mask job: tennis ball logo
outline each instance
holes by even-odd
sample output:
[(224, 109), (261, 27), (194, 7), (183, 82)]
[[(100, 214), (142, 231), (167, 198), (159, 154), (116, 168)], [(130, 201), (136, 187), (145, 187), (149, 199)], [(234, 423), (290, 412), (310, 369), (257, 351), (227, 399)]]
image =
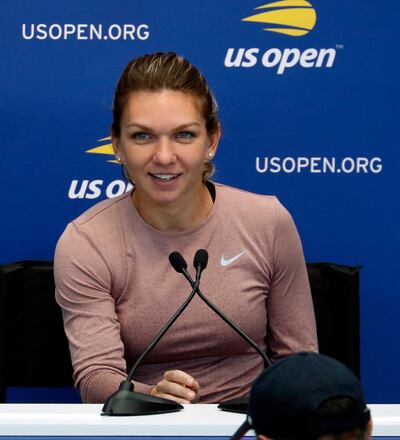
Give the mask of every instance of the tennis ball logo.
[(316, 12), (312, 5), (308, 1), (300, 0), (282, 0), (257, 7), (256, 10), (267, 10), (265, 11), (242, 19), (242, 21), (255, 22), (273, 26), (262, 29), (264, 30), (296, 37), (307, 35), (315, 26), (317, 17)]
[[(92, 148), (88, 150), (86, 150), (86, 153), (101, 154), (114, 157), (114, 154), (112, 144), (111, 142), (107, 142), (107, 141), (111, 141), (111, 137), (107, 137), (105, 138), (99, 139), (98, 142), (106, 142), (101, 145), (97, 147)], [(114, 159), (110, 159), (106, 161), (108, 162), (113, 163), (119, 163)]]

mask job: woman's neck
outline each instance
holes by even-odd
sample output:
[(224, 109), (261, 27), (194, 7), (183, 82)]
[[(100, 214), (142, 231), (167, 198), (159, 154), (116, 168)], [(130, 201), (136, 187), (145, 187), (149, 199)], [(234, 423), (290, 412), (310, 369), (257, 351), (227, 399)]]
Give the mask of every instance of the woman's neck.
[(203, 184), (201, 190), (197, 191), (193, 194), (188, 195), (184, 200), (180, 200), (176, 203), (171, 203), (163, 205), (149, 203), (149, 201), (142, 198), (140, 192), (134, 191), (132, 195), (132, 201), (137, 210), (146, 223), (161, 231), (173, 231), (178, 232), (188, 230), (196, 227), (206, 219), (213, 207), (213, 200), (207, 186)]

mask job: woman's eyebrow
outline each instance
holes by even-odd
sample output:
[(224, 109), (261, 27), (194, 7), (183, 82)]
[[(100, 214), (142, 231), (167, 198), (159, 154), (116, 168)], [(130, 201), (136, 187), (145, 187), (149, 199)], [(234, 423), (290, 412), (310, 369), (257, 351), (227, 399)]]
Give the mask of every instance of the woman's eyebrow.
[[(140, 123), (132, 122), (127, 125), (127, 128), (134, 127), (136, 127), (146, 131), (154, 131), (152, 128)], [(189, 127), (194, 125), (195, 126), (200, 126), (200, 123), (196, 122), (189, 122), (180, 125), (172, 129), (171, 131), (177, 131), (188, 128)]]

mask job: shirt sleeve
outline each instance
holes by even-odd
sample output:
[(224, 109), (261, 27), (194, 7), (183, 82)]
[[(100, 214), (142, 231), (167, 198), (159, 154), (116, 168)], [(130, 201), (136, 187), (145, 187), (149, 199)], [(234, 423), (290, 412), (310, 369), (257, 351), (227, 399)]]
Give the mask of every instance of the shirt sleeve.
[[(56, 300), (62, 309), (65, 331), (68, 338), (74, 374), (75, 385), (79, 390), (83, 403), (102, 403), (115, 391), (119, 388), (119, 383), (127, 377), (124, 355), (124, 348), (120, 334), (120, 325), (112, 292), (117, 288), (113, 283), (115, 275), (106, 258), (104, 258), (91, 234), (81, 230), (80, 225), (70, 223), (57, 244), (54, 262), (54, 270), (56, 290)], [(135, 391), (147, 393), (151, 386), (134, 381)]]
[(318, 351), (315, 318), (309, 282), (301, 242), (295, 225), (289, 212), (276, 199), (276, 220), (273, 250), (273, 273), (271, 285), (267, 300), (268, 325), (267, 334), (267, 343), (273, 359), (279, 358), (300, 351)]

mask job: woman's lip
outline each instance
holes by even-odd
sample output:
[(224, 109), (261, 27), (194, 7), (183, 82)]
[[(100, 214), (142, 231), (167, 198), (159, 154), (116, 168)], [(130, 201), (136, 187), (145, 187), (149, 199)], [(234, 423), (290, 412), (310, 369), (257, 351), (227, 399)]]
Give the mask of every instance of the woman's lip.
[(148, 174), (155, 182), (164, 184), (172, 182), (176, 180), (182, 173), (151, 173), (149, 172)]
[(172, 178), (170, 180), (179, 176), (182, 173), (149, 173), (151, 172), (147, 173), (152, 177), (158, 178), (161, 179), (165, 178), (165, 180), (169, 180), (168, 179), (168, 177)]

